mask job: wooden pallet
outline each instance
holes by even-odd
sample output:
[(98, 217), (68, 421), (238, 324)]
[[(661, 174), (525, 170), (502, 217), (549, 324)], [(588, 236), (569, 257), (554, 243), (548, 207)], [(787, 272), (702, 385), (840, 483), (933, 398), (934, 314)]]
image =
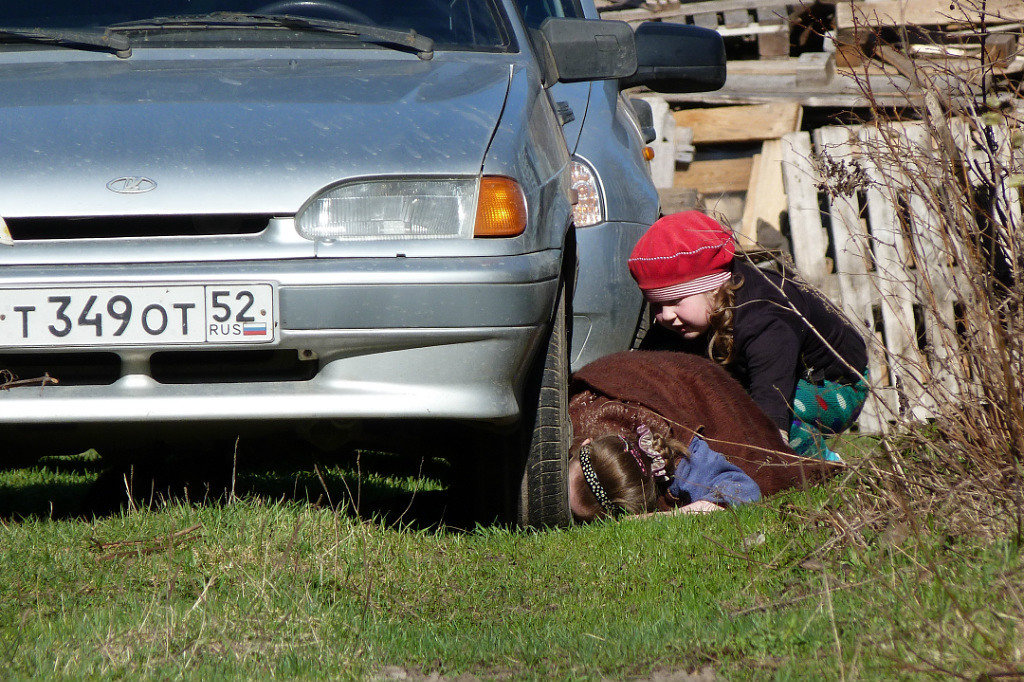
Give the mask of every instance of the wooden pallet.
[[(971, 306), (972, 288), (956, 270), (957, 247), (941, 240), (932, 228), (938, 220), (915, 179), (928, 172), (933, 140), (920, 122), (870, 127), (827, 127), (816, 130), (812, 138), (806, 131), (783, 136), (783, 165), (794, 259), (801, 274), (839, 304), (850, 318), (858, 322), (870, 344), (869, 372), (876, 389), (864, 409), (858, 425), (863, 432), (883, 432), (894, 419), (926, 419), (936, 407), (936, 396), (956, 395), (964, 373), (955, 367), (949, 349), (956, 347), (957, 323), (956, 306)], [(1019, 254), (1024, 232), (1019, 190), (1008, 179), (1022, 164), (1010, 143), (1006, 127), (996, 129), (998, 171), (1007, 178), (999, 189), (997, 242)], [(951, 121), (950, 126), (978, 181), (992, 170), (992, 156), (981, 151), (970, 140), (964, 122)], [(854, 177), (844, 191), (825, 193), (822, 188), (830, 182), (834, 190), (845, 176)]]

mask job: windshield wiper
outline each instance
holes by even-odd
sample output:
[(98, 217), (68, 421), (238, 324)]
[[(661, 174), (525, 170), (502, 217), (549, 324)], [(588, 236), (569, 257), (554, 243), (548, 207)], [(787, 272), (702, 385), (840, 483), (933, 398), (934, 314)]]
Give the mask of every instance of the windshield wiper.
[(194, 15), (166, 16), (114, 24), (107, 28), (111, 31), (171, 28), (263, 28), (267, 27), (345, 35), (366, 42), (402, 49), (413, 49), (421, 59), (428, 60), (433, 57), (434, 40), (413, 30), (404, 31), (348, 22), (313, 18), (282, 14), (266, 14), (235, 12), (214, 12), (208, 14)]
[(44, 43), (76, 49), (98, 49), (114, 53), (119, 58), (129, 58), (131, 54), (131, 46), (127, 36), (109, 33), (109, 30), (100, 31), (29, 28), (20, 29), (10, 28), (0, 28), (0, 40), (9, 40)]

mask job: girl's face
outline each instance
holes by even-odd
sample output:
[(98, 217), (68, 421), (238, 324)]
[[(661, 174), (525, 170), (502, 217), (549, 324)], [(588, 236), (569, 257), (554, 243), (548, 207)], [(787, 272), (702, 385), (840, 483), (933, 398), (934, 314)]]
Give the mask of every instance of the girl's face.
[(657, 323), (674, 331), (687, 339), (694, 339), (707, 331), (709, 324), (709, 317), (711, 310), (712, 292), (703, 292), (671, 301), (650, 304)]

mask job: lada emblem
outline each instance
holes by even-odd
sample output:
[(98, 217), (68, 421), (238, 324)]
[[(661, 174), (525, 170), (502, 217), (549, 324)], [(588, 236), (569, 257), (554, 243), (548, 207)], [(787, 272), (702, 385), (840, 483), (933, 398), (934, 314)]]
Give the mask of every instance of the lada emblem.
[(109, 190), (117, 193), (126, 194), (138, 194), (147, 192), (156, 188), (156, 182), (148, 178), (139, 176), (123, 176), (110, 181), (105, 185)]

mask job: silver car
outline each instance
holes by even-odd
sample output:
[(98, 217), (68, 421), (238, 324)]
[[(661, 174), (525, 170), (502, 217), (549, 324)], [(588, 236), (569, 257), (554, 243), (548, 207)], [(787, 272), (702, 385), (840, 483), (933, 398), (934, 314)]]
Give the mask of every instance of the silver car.
[(623, 78), (638, 71), (634, 38), (626, 24), (562, 18), (528, 30), (512, 0), (280, 0), (165, 0), (143, 3), (42, 0), (5, 9), (0, 35), (0, 349), (0, 421), (8, 448), (29, 428), (66, 428), (72, 439), (127, 423), (148, 428), (322, 420), (430, 420), (503, 428), (502, 446), (478, 455), (494, 466), (516, 519), (529, 525), (568, 521), (565, 479), (568, 427), (566, 413), (572, 290), (577, 279), (571, 163), (562, 128), (573, 116), (549, 92), (554, 83)]

